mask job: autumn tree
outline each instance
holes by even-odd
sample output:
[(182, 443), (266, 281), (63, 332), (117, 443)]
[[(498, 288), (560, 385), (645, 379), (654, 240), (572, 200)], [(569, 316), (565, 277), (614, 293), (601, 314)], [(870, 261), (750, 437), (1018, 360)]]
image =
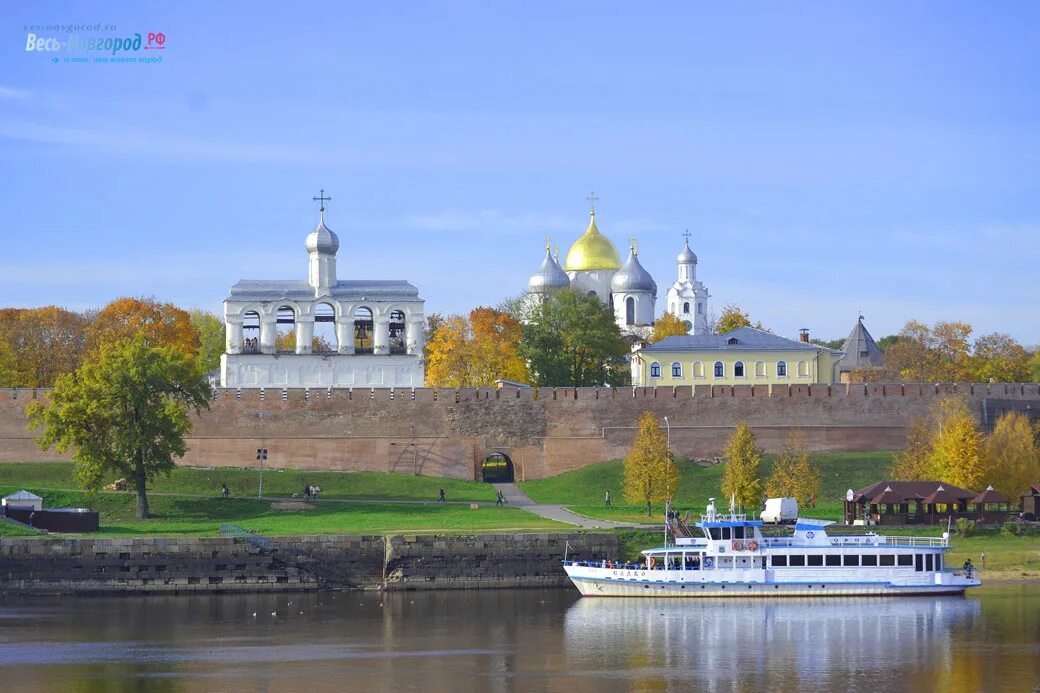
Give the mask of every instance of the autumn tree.
[(665, 312), (660, 318), (658, 318), (654, 325), (651, 341), (656, 343), (665, 338), (671, 336), (684, 336), (688, 334), (690, 329), (690, 325), (673, 314), (669, 312)]
[(516, 317), (525, 319), (518, 351), (530, 366), (532, 379), (540, 386), (574, 386), (620, 385), (629, 382), (630, 375), (624, 356), (628, 352), (612, 313), (605, 303), (595, 296), (571, 290), (559, 290), (546, 295), (543, 299), (533, 304), (522, 300), (511, 302), (510, 309)]
[(640, 419), (637, 434), (629, 453), (624, 459), (623, 476), (623, 494), (630, 503), (645, 503), (648, 517), (652, 514), (652, 501), (663, 501), (672, 497), (678, 487), (679, 473), (667, 445), (667, 435), (661, 428), (655, 415), (651, 412), (645, 412)]
[(933, 327), (911, 320), (905, 324), (896, 341), (885, 349), (883, 367), (887, 376), (900, 380), (922, 382), (957, 382), (971, 379), (970, 345), (969, 338), (972, 331), (971, 325), (963, 322), (938, 322)]
[(1034, 441), (1034, 430), (1029, 418), (1020, 412), (1007, 412), (996, 420), (992, 434), (988, 437), (985, 447), (987, 477), (985, 480), (1014, 501), (1034, 483), (1040, 480), (1040, 453)]
[[(295, 352), (296, 338), (295, 330), (291, 329), (281, 330), (276, 332), (276, 340), (275, 347), (277, 352), (288, 353)], [(311, 346), (312, 353), (331, 353), (335, 351), (333, 347), (325, 338), (320, 335), (313, 335)]]
[(972, 379), (979, 382), (1025, 382), (1030, 378), (1029, 355), (1025, 348), (1010, 336), (1003, 333), (994, 333), (979, 337), (974, 344), (970, 363)]
[(149, 515), (146, 487), (149, 480), (172, 469), (175, 457), (182, 457), (186, 449), (184, 440), (191, 428), (190, 411), (197, 413), (209, 406), (211, 390), (196, 360), (173, 346), (151, 346), (145, 336), (139, 334), (128, 340), (104, 341), (76, 372), (59, 376), (45, 406), (38, 401), (31, 403), (26, 412), (31, 427), (43, 430), (36, 443), (43, 449), (55, 448), (59, 453), (72, 449), (77, 481), (87, 489), (98, 491), (106, 474), (112, 472), (126, 477), (137, 491), (137, 516), (145, 520)]
[(1036, 348), (1031, 355), (1028, 362), (1029, 373), (1028, 380), (1030, 382), (1040, 382), (1040, 348)]
[(978, 430), (975, 420), (963, 399), (952, 397), (944, 397), (937, 403), (934, 416), (936, 420), (928, 463), (936, 479), (969, 489), (976, 489), (986, 476), (982, 434)]
[(426, 380), (429, 387), (468, 387), (493, 385), (497, 378), (524, 382), (528, 380), (527, 365), (518, 353), (518, 345), (522, 335), (522, 326), (514, 316), (506, 312), (490, 308), (476, 308), (466, 317), (457, 315), (449, 316), (441, 321), (427, 346)]
[(804, 438), (801, 433), (796, 431), (789, 434), (782, 451), (774, 463), (772, 472), (765, 485), (765, 492), (770, 497), (795, 497), (801, 507), (814, 507), (822, 486), (822, 476), (818, 467), (812, 460), (805, 446)]
[(738, 424), (725, 449), (725, 467), (722, 480), (722, 490), (727, 497), (735, 497), (736, 502), (740, 507), (751, 508), (758, 507), (761, 497), (761, 482), (759, 471), (761, 460), (761, 451), (757, 448), (754, 434), (746, 422)]
[(895, 455), (888, 476), (894, 480), (931, 480), (935, 478), (931, 465), (931, 454), (932, 432), (927, 417), (920, 416), (913, 419), (908, 423), (906, 444), (903, 451)]
[(225, 326), (222, 320), (214, 313), (200, 309), (194, 309), (189, 312), (190, 323), (198, 334), (199, 344), (198, 361), (203, 372), (211, 371), (220, 367), (220, 358), (225, 348)]
[(0, 336), (0, 387), (13, 387), (17, 386), (16, 379), (16, 364), (14, 354), (7, 340)]
[(83, 315), (54, 306), (26, 309), (9, 308), (0, 310), (0, 338), (6, 345), (10, 369), (5, 384), (17, 387), (50, 387), (59, 375), (71, 372), (77, 368), (84, 354), (87, 322)]
[(193, 325), (189, 313), (170, 303), (160, 303), (152, 298), (128, 298), (116, 299), (103, 308), (93, 319), (87, 331), (87, 351), (92, 352), (98, 350), (102, 344), (111, 341), (124, 341), (140, 334), (150, 346), (167, 346), (177, 349), (190, 358), (196, 358), (200, 350), (199, 334)]
[(750, 318), (748, 314), (741, 310), (739, 306), (732, 304), (724, 306), (719, 316), (715, 326), (715, 332), (718, 334), (723, 334), (737, 328), (751, 326)]

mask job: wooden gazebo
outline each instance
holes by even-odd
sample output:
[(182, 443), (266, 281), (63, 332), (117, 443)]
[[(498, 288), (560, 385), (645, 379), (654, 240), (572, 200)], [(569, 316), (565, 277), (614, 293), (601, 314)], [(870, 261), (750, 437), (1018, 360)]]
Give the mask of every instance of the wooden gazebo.
[(1007, 521), (1011, 508), (1011, 503), (1009, 498), (995, 490), (990, 484), (986, 490), (976, 496), (971, 502), (974, 507), (977, 522), (984, 523), (1003, 523)]
[(1019, 504), (1023, 519), (1034, 521), (1040, 518), (1040, 482), (1030, 486), (1030, 493), (1024, 494), (1019, 497), (1020, 502)]
[(938, 481), (881, 481), (858, 491), (851, 491), (846, 495), (844, 519), (847, 524), (862, 523), (886, 525), (937, 524), (961, 517), (974, 518), (974, 513), (969, 510), (969, 505), (980, 493)]

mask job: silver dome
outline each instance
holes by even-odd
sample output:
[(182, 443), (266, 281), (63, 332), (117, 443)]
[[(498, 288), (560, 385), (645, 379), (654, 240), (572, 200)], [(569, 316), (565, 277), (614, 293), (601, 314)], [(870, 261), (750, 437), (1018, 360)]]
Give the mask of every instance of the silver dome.
[(634, 250), (631, 250), (628, 259), (614, 275), (611, 281), (611, 290), (616, 293), (641, 291), (656, 295), (657, 286), (651, 275), (641, 265)]
[(571, 280), (552, 256), (551, 251), (547, 248), (545, 257), (537, 272), (530, 277), (528, 284), (529, 290), (533, 292), (542, 292), (557, 289), (568, 288)]
[(699, 261), (696, 255), (690, 248), (687, 240), (684, 248), (677, 257), (677, 262), (681, 264), (695, 264)]
[(318, 226), (307, 236), (306, 243), (306, 248), (308, 252), (315, 252), (331, 254), (335, 254), (339, 248), (339, 241), (337, 235), (325, 225), (323, 213), (320, 218)]

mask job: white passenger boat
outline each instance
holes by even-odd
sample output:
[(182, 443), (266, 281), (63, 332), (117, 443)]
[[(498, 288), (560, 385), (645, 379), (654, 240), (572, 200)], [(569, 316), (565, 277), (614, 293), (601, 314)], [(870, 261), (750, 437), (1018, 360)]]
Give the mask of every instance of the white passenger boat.
[(697, 526), (703, 536), (675, 538), (675, 545), (644, 550), (642, 562), (631, 564), (564, 560), (564, 569), (583, 596), (668, 597), (867, 596), (942, 594), (957, 594), (981, 584), (972, 569), (947, 569), (943, 555), (950, 549), (948, 532), (941, 537), (888, 536), (873, 534), (829, 535), (826, 529), (830, 521), (798, 519), (791, 537), (764, 537), (761, 532), (762, 522), (734, 513), (717, 513), (713, 498)]

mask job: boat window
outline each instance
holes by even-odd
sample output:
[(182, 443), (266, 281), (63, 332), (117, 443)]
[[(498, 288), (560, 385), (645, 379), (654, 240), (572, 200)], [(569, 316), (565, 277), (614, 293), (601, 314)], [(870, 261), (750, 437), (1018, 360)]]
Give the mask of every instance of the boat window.
[(925, 571), (930, 572), (933, 570), (933, 554), (925, 554)]
[(805, 567), (805, 555), (791, 555), (790, 558), (790, 566), (795, 567)]
[(923, 554), (917, 554), (914, 556), (915, 564), (915, 571), (919, 572), (923, 571), (924, 567)]
[(847, 554), (843, 556), (843, 566), (859, 566), (859, 555), (855, 554)]
[(841, 565), (841, 556), (837, 554), (829, 554), (825, 556), (825, 565), (833, 567)]
[(823, 565), (823, 555), (808, 555), (808, 566), (815, 567)]
[(744, 539), (744, 527), (733, 527), (733, 539)]
[(880, 566), (895, 566), (895, 556), (891, 554), (882, 554), (880, 557)]
[(771, 558), (771, 563), (773, 567), (786, 567), (788, 564), (788, 557), (785, 555), (773, 555)]
[(727, 527), (721, 527), (721, 536), (723, 540), (731, 540), (731, 528)]
[(877, 555), (873, 554), (870, 554), (861, 556), (861, 562), (862, 566), (877, 566)]
[(717, 527), (708, 528), (710, 538), (717, 541), (721, 539), (721, 528)]
[(940, 572), (943, 568), (944, 557), (941, 555), (935, 555), (935, 569)]
[(909, 554), (902, 554), (898, 556), (898, 565), (904, 567), (913, 565), (913, 555)]

